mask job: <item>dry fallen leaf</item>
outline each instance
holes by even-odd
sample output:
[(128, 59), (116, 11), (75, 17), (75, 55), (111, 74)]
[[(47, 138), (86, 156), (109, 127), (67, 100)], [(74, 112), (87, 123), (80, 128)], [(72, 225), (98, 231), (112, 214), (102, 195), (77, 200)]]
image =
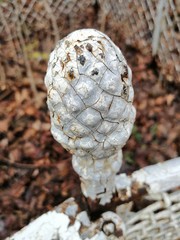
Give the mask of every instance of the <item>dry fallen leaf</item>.
[(7, 132), (8, 130), (9, 124), (9, 120), (11, 119), (6, 118), (2, 120), (0, 120), (0, 133), (3, 132)]
[(166, 95), (165, 99), (166, 98), (167, 105), (170, 106), (175, 98), (175, 95), (173, 94), (170, 94)]

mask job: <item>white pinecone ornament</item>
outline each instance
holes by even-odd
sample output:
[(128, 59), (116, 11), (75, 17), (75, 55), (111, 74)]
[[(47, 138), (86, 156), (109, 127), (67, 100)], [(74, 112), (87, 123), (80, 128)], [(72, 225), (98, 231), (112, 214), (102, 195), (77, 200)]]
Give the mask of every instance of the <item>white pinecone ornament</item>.
[(93, 29), (81, 29), (73, 32), (59, 42), (50, 56), (45, 82), (48, 92), (48, 96), (47, 103), (50, 111), (51, 119), (51, 131), (54, 137), (62, 146), (73, 154), (72, 161), (75, 171), (79, 174), (81, 181), (81, 187), (84, 195), (93, 199), (100, 199), (100, 204), (106, 204), (110, 201), (115, 190), (115, 177), (121, 166), (122, 162), (122, 148), (130, 136), (135, 118), (135, 109), (132, 104), (134, 93), (132, 85), (132, 72), (120, 50), (105, 34)]

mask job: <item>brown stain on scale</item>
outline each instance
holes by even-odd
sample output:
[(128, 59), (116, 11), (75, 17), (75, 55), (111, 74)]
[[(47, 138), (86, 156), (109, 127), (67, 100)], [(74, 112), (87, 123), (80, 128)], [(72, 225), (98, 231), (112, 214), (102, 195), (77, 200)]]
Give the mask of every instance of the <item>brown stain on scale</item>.
[(67, 79), (71, 81), (75, 78), (74, 71), (72, 68), (67, 72)]
[(61, 120), (60, 115), (58, 115), (57, 118), (58, 123), (60, 124)]
[(86, 46), (86, 49), (90, 52), (92, 53), (93, 49), (93, 47), (89, 42)]
[(126, 65), (124, 65), (124, 72), (125, 73), (121, 74), (122, 81), (127, 81), (128, 79), (128, 69)]
[(122, 97), (126, 100), (128, 100), (129, 94), (129, 86), (127, 85), (128, 77), (128, 69), (126, 65), (124, 65), (124, 72), (125, 73), (121, 74), (121, 79), (123, 83), (123, 88), (121, 93), (121, 97)]
[(82, 49), (77, 45), (75, 45), (74, 48), (77, 54), (80, 55), (83, 53)]
[(104, 53), (103, 52), (98, 55), (102, 58), (100, 59), (102, 59), (106, 58), (105, 57)]
[(125, 99), (126, 100), (128, 100), (129, 94), (129, 86), (127, 86), (124, 82), (121, 94), (121, 97)]
[(63, 70), (66, 64), (71, 61), (70, 53), (67, 53), (66, 58), (63, 62), (63, 60), (60, 60), (60, 64), (62, 68), (62, 70)]
[(105, 51), (105, 48), (102, 42), (99, 40), (100, 41), (96, 41), (98, 42), (100, 46), (99, 48), (102, 52), (98, 55), (102, 58), (100, 59), (105, 59), (105, 53), (104, 55)]
[(71, 53), (67, 53), (66, 60), (65, 59), (65, 64), (67, 64), (70, 60), (71, 62), (70, 54)]
[(100, 45), (102, 49), (103, 53), (105, 50), (105, 48), (102, 42), (100, 41), (101, 40), (97, 41)]
[(62, 68), (63, 71), (64, 68), (64, 64), (62, 60), (60, 60), (60, 64)]
[(77, 45), (75, 45), (74, 48), (76, 52), (77, 55), (79, 55), (77, 59), (83, 67), (86, 61), (86, 59), (83, 54), (83, 50), (81, 49), (82, 48)]

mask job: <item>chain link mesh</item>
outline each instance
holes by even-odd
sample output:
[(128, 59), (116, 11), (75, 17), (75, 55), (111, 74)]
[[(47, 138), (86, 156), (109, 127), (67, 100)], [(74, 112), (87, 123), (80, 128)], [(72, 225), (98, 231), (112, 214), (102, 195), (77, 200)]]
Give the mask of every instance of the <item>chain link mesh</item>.
[[(120, 0), (116, 1), (112, 0), (108, 1), (99, 0), (103, 10), (104, 14), (110, 14), (112, 21), (118, 21), (123, 27), (123, 34), (125, 35), (126, 43), (135, 46), (140, 45), (141, 49), (143, 49), (145, 53), (157, 55), (159, 61), (159, 65), (164, 76), (166, 76), (166, 79), (170, 81), (179, 81), (180, 79), (178, 79), (180, 71), (179, 59), (180, 51), (179, 39), (180, 21), (180, 8), (178, 5), (178, 1), (174, 0), (158, 0), (160, 1), (152, 0), (149, 1), (145, 0)], [(156, 32), (158, 33), (158, 37), (154, 37)]]
[[(32, 33), (39, 31), (44, 31), (48, 34), (54, 36), (56, 41), (61, 37), (59, 33), (65, 28), (62, 17), (68, 17), (70, 25), (76, 24), (79, 14), (83, 12), (85, 14), (88, 6), (99, 3), (100, 11), (99, 16), (105, 16), (110, 15), (110, 21), (116, 23), (118, 22), (127, 44), (138, 46), (147, 54), (151, 54), (153, 49), (154, 55), (157, 55), (162, 74), (168, 81), (179, 82), (179, 74), (180, 70), (179, 61), (179, 37), (180, 23), (179, 19), (180, 11), (177, 0), (158, 0), (160, 1), (152, 0), (149, 1), (145, 0), (120, 0), (116, 1), (112, 0), (98, 0), (97, 2), (94, 0), (81, 1), (73, 0), (54, 0), (56, 1), (48, 0), (39, 1), (35, 0), (23, 0), (19, 1), (0, 1), (0, 35), (3, 36), (4, 40), (12, 43), (10, 44), (11, 48), (15, 48), (17, 55), (22, 46), (14, 46), (13, 39), (18, 38), (18, 32), (17, 23), (20, 22), (21, 29), (27, 38), (31, 38)], [(159, 5), (163, 5), (160, 9)]]

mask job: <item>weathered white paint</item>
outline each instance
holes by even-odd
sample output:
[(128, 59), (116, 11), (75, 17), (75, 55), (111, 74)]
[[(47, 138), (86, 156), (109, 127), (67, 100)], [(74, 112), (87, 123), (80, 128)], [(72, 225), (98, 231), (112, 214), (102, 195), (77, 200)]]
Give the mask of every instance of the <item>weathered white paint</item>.
[(122, 148), (130, 136), (135, 118), (135, 109), (132, 104), (134, 96), (132, 84), (132, 73), (126, 61), (119, 48), (104, 34), (94, 29), (83, 29), (75, 31), (60, 41), (59, 41), (55, 49), (51, 54), (49, 61), (45, 82), (48, 92), (48, 99), (47, 101), (51, 116), (51, 131), (55, 139), (65, 148), (73, 154), (72, 163), (75, 170), (80, 176), (82, 190), (85, 196), (93, 199), (100, 199), (100, 204), (104, 205), (111, 200), (112, 195), (115, 191), (115, 177), (121, 166), (122, 160)]
[(174, 159), (153, 165), (149, 166), (134, 172), (131, 177), (132, 181), (137, 182), (142, 185), (146, 186), (148, 192), (151, 193), (155, 193), (164, 192), (174, 188), (180, 186), (180, 157)]
[[(132, 236), (128, 238), (126, 238), (131, 240), (137, 237), (137, 231), (141, 231), (142, 227), (142, 224), (145, 224), (144, 237), (151, 236), (151, 231), (146, 232), (146, 228), (155, 229), (156, 227), (156, 221), (163, 219), (167, 219), (170, 228), (174, 227), (174, 233), (176, 238), (171, 237), (172, 240), (177, 239), (180, 226), (179, 216), (180, 212), (180, 191), (174, 192), (170, 196), (164, 191), (172, 190), (177, 187), (180, 187), (180, 158), (176, 158), (162, 163), (146, 167), (133, 173), (132, 176), (120, 175), (116, 177), (116, 188), (117, 192), (129, 189), (129, 198), (131, 195), (131, 189), (132, 183), (137, 183), (137, 186), (146, 188), (150, 195), (145, 197), (156, 200), (156, 202), (136, 213), (132, 213), (133, 202), (123, 204), (117, 207), (116, 212), (104, 212), (98, 220), (94, 222), (90, 221), (89, 217), (86, 211), (78, 212), (78, 206), (73, 198), (68, 199), (54, 210), (42, 215), (27, 226), (12, 236), (5, 240), (51, 240), (49, 239), (58, 240), (58, 239), (65, 240), (77, 240), (81, 239), (92, 240), (125, 239), (124, 236)], [(158, 225), (162, 232), (168, 231), (168, 226), (162, 226)], [(116, 236), (116, 232), (122, 232), (123, 236)], [(157, 214), (158, 218), (154, 212), (158, 210), (163, 212)], [(148, 226), (145, 220), (150, 218)], [(124, 198), (127, 198), (127, 191), (126, 191)], [(119, 196), (123, 199), (123, 195)], [(139, 222), (144, 220), (144, 223)], [(151, 222), (154, 217), (155, 220)]]
[[(68, 226), (70, 222), (70, 220), (66, 214), (62, 213), (57, 213), (56, 211), (52, 211), (42, 215), (20, 231), (15, 234), (11, 237), (6, 239), (13, 240), (23, 240), (27, 239), (32, 240), (49, 240), (56, 239), (59, 233), (63, 236), (65, 232), (69, 231), (68, 230)], [(81, 238), (76, 238), (79, 239)]]
[[(115, 184), (116, 186), (116, 191), (119, 192), (119, 197), (123, 200), (131, 197), (132, 194), (131, 189), (135, 183), (137, 189), (144, 188), (150, 194), (165, 192), (174, 188), (180, 186), (180, 157), (177, 158), (173, 159), (164, 162), (149, 166), (143, 168), (134, 172), (133, 172), (131, 176), (128, 176), (124, 173), (116, 176)], [(126, 190), (126, 194), (123, 195), (123, 190)]]

